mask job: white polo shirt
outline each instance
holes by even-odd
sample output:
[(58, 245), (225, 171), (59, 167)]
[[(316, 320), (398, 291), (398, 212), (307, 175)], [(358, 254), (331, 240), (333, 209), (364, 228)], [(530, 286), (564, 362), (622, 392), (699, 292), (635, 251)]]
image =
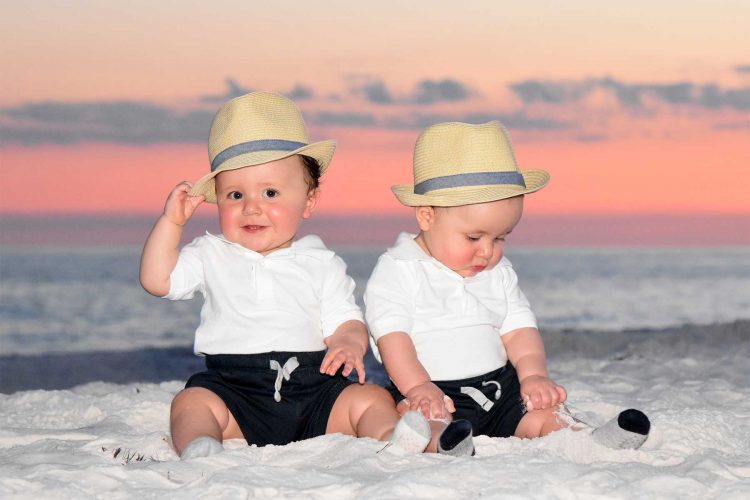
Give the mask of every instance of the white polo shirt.
[[(405, 332), (412, 338), (419, 359), (433, 380), (455, 380), (482, 375), (505, 365), (508, 359), (500, 336), (522, 327), (537, 327), (536, 320), (528, 301), (518, 286), (518, 279), (509, 260), (504, 256), (495, 267), (468, 278), (464, 278), (424, 252), (414, 240), (414, 235), (402, 233), (398, 238), (395, 245), (380, 256), (365, 291), (366, 317), (372, 338), (376, 342), (388, 333)], [(371, 341), (376, 357), (380, 358), (376, 346)]]
[(346, 264), (316, 236), (310, 235), (293, 242), (290, 247), (275, 251), (265, 256), (218, 236), (206, 233), (181, 249), (175, 270), (170, 274), (171, 286), (166, 298), (173, 300), (189, 300), (197, 292), (204, 296), (200, 325), (196, 331), (194, 349), (197, 354), (246, 354), (276, 351), (319, 351), (326, 348), (323, 339), (333, 334), (338, 326), (349, 320), (364, 320), (353, 296), (354, 282), (346, 273)]

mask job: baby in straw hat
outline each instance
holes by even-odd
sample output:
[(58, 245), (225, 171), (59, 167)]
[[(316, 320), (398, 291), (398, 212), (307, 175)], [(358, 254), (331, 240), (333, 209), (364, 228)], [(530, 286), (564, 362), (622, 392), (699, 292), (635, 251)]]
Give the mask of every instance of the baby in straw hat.
[[(294, 239), (301, 222), (312, 214), (319, 198), (318, 179), (329, 166), (335, 147), (333, 140), (311, 143), (301, 115), (294, 103), (280, 95), (258, 91), (231, 100), (220, 109), (214, 119), (209, 136), (210, 173), (195, 183), (181, 182), (170, 192), (164, 209), (147, 240), (142, 254), (140, 281), (150, 294), (174, 300), (186, 300), (198, 293), (204, 297), (200, 324), (195, 335), (194, 352), (205, 357), (207, 370), (192, 376), (171, 405), (171, 432), (174, 447), (183, 459), (221, 452), (224, 439), (243, 438), (251, 445), (283, 444), (328, 433), (366, 436), (395, 443), (397, 449), (422, 451), (429, 440), (429, 428), (415, 411), (400, 418), (391, 396), (381, 387), (365, 383), (363, 357), (367, 348), (367, 334), (362, 315), (353, 298), (354, 282), (345, 272), (345, 264), (315, 236)], [(178, 251), (183, 227), (203, 201), (217, 204), (222, 235), (203, 235)], [(356, 369), (359, 385), (345, 378)]]
[[(380, 257), (365, 291), (366, 315), (376, 355), (381, 359), (395, 387), (391, 388), (400, 410), (420, 410), (430, 422), (433, 438), (430, 446), (457, 455), (473, 453), (472, 433), (499, 437), (539, 437), (572, 424), (572, 418), (560, 418), (567, 395), (564, 388), (549, 378), (544, 348), (530, 304), (518, 286), (518, 278), (509, 260), (503, 254), (506, 240), (521, 219), (525, 195), (545, 187), (550, 177), (544, 170), (519, 170), (507, 131), (497, 121), (484, 124), (444, 123), (426, 128), (416, 143), (413, 168), (414, 185), (394, 185), (392, 190), (402, 204), (415, 208), (419, 234), (401, 234), (393, 247)], [(637, 410), (625, 410), (617, 418), (592, 432), (596, 441), (612, 448), (638, 448), (646, 440), (650, 426), (648, 418)]]

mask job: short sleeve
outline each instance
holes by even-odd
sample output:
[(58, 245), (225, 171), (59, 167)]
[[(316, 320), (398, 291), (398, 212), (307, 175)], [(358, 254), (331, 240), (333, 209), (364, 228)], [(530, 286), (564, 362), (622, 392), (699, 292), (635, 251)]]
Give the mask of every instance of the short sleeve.
[(415, 279), (408, 279), (413, 273), (409, 272), (408, 262), (396, 261), (384, 254), (378, 261), (368, 282), (364, 296), (366, 311), (366, 319), (372, 338), (376, 341), (384, 335), (394, 332), (403, 332), (410, 333), (413, 328), (415, 308), (414, 303), (414, 295), (416, 291)]
[(172, 300), (185, 300), (193, 298), (196, 291), (204, 292), (205, 276), (203, 262), (201, 257), (202, 249), (202, 238), (198, 237), (180, 251), (176, 265), (170, 276), (170, 288), (169, 293), (163, 297)]
[(346, 265), (340, 257), (334, 255), (328, 262), (324, 274), (323, 294), (321, 300), (321, 326), (324, 338), (333, 335), (338, 327), (346, 321), (353, 320), (364, 322), (362, 313), (354, 298), (355, 283), (353, 279), (346, 274)]
[(537, 323), (529, 302), (518, 285), (518, 277), (509, 261), (505, 260), (505, 264), (500, 269), (502, 279), (507, 301), (507, 314), (500, 329), (500, 334), (502, 335), (521, 328), (530, 327), (537, 328)]

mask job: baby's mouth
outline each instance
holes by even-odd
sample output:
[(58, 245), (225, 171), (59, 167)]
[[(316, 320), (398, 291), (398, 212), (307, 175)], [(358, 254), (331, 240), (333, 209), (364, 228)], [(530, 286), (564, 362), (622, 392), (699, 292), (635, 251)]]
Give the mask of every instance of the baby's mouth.
[(258, 232), (266, 228), (266, 226), (254, 225), (246, 225), (242, 227), (242, 229), (248, 232)]

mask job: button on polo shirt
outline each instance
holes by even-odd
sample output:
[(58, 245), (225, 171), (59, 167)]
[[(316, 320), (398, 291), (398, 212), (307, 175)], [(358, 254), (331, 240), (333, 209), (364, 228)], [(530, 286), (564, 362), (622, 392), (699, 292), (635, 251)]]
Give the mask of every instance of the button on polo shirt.
[[(536, 321), (527, 299), (518, 286), (518, 280), (509, 260), (505, 257), (492, 269), (483, 271), (470, 278), (464, 278), (424, 252), (414, 240), (414, 235), (402, 233), (393, 247), (380, 257), (367, 286), (365, 294), (366, 317), (372, 338), (375, 342), (389, 333), (402, 332), (409, 334), (415, 346), (419, 360), (434, 380), (453, 380), (480, 375), (504, 366), (507, 361), (507, 355), (501, 340), (502, 335), (522, 327), (536, 327)], [(377, 348), (373, 344), (373, 349), (379, 359)]]
[(293, 242), (290, 247), (275, 251), (265, 256), (218, 236), (207, 233), (184, 247), (180, 253), (177, 264), (170, 277), (170, 290), (166, 298), (173, 300), (190, 300), (198, 291), (204, 298), (200, 324), (196, 331), (194, 349), (197, 354), (236, 354), (278, 351), (317, 351), (325, 349), (324, 338), (333, 334), (338, 326), (349, 320), (364, 320), (353, 296), (354, 282), (347, 274), (345, 263), (316, 236), (310, 235)]

